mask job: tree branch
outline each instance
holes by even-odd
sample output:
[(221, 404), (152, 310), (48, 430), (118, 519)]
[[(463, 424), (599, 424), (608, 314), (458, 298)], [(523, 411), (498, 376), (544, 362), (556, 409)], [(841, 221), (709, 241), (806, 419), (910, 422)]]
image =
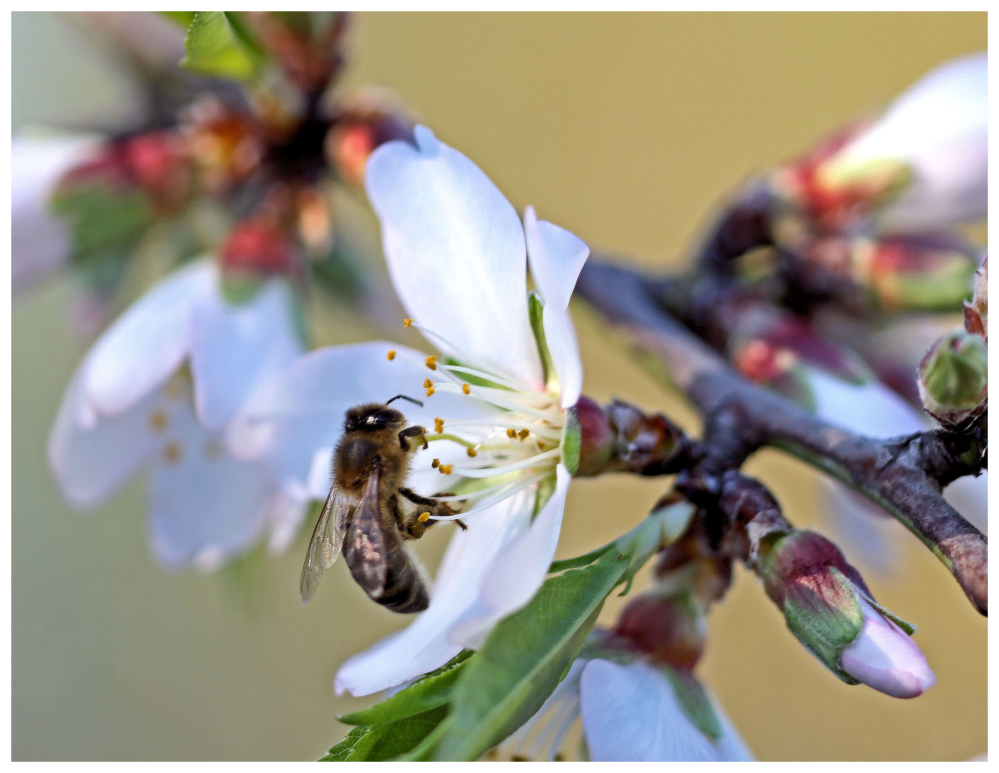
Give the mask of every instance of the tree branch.
[[(651, 298), (641, 274), (591, 258), (583, 269), (576, 291), (603, 315), (623, 329), (638, 348), (658, 359), (668, 369), (671, 379), (683, 390), (705, 417), (738, 408), (745, 421), (745, 433), (756, 442), (784, 450), (858, 490), (899, 520), (934, 552), (955, 577), (976, 609), (987, 615), (987, 539), (944, 500), (940, 492), (941, 481), (932, 476), (942, 474), (939, 438), (928, 432), (881, 442), (855, 434), (822, 420), (780, 396), (753, 385), (732, 371), (724, 360), (667, 313)], [(951, 467), (943, 479), (954, 474)]]

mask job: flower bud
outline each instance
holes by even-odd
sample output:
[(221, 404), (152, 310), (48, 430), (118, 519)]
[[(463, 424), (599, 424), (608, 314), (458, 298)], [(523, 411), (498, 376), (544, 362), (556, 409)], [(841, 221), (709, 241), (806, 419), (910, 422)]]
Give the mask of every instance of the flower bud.
[(615, 434), (608, 417), (603, 408), (591, 399), (583, 395), (578, 400), (575, 405), (567, 410), (565, 435), (567, 439), (578, 434), (578, 461), (575, 470), (569, 469), (575, 476), (596, 475), (605, 469), (614, 452)]
[(616, 634), (631, 641), (637, 649), (668, 665), (685, 670), (692, 670), (703, 653), (707, 632), (704, 616), (688, 594), (676, 596), (661, 596), (653, 592), (637, 596), (625, 606), (617, 623)]
[(969, 333), (962, 328), (957, 328), (939, 339), (928, 351), (919, 365), (919, 386), (921, 399), (927, 411), (945, 425), (959, 424), (980, 414), (987, 405), (988, 356), (984, 341), (979, 335)]
[[(914, 683), (928, 687), (925, 660), (912, 654), (919, 650), (906, 634), (913, 628), (875, 604), (863, 580), (833, 543), (812, 531), (795, 531), (777, 541), (766, 555), (761, 572), (767, 593), (783, 611), (788, 628), (804, 646), (838, 677), (849, 684), (863, 683), (893, 696), (912, 697)], [(893, 649), (880, 660), (876, 657), (878, 644), (889, 643)], [(887, 636), (884, 631), (891, 621), (892, 636)], [(906, 637), (905, 643), (898, 639), (900, 635)]]
[(220, 250), (220, 257), (223, 271), (230, 274), (240, 274), (258, 277), (274, 274), (291, 274), (296, 268), (296, 247), (289, 235), (268, 219), (260, 218), (250, 218), (239, 223), (230, 233)]
[(364, 178), (368, 160), (373, 152), (381, 145), (392, 140), (403, 140), (413, 142), (413, 121), (391, 93), (376, 89), (367, 89), (352, 96), (336, 119), (326, 138), (325, 147), (327, 156), (346, 182), (360, 189), (364, 189)]
[(987, 318), (988, 312), (987, 257), (975, 275), (973, 297), (970, 303), (966, 302), (964, 306), (964, 315), (965, 327), (967, 331), (981, 336), (987, 347), (988, 341)]
[(210, 190), (222, 191), (248, 178), (259, 166), (265, 150), (264, 139), (249, 117), (230, 110), (213, 99), (205, 99), (191, 106), (187, 120), (186, 136), (191, 157), (200, 171), (202, 183)]
[(923, 654), (907, 633), (893, 621), (883, 615), (863, 598), (859, 598), (863, 617), (863, 627), (860, 633), (842, 652), (839, 662), (840, 668), (855, 679), (879, 691), (896, 698), (915, 698), (935, 684), (935, 676)]

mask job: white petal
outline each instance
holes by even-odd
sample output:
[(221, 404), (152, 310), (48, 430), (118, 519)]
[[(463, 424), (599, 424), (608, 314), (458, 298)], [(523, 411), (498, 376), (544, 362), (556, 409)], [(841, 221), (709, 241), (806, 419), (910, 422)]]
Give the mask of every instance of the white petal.
[(830, 537), (843, 548), (852, 563), (856, 563), (865, 575), (870, 571), (884, 575), (896, 568), (898, 557), (896, 540), (900, 535), (901, 526), (882, 509), (865, 497), (837, 481), (823, 477), (818, 477), (819, 497), (824, 513)]
[(363, 652), (347, 660), (336, 674), (335, 687), (337, 694), (347, 691), (356, 696), (371, 694), (410, 680), (442, 665), (462, 650), (461, 645), (450, 643), (448, 637), (452, 625), (477, 599), (483, 575), (492, 558), (529, 525), (534, 492), (528, 491), (509, 498), (468, 520), (468, 531), (456, 531), (443, 558), (433, 589), (430, 607), (404, 630), (390, 636)]
[(252, 300), (242, 305), (230, 304), (222, 297), (218, 287), (203, 296), (194, 309), (191, 343), (191, 366), (194, 377), (195, 399), (199, 417), (204, 425), (217, 429), (228, 423), (253, 393), (290, 364), (304, 351), (295, 327), (292, 291), (283, 280), (273, 279)]
[(975, 526), (986, 534), (988, 533), (988, 474), (986, 470), (978, 477), (968, 476), (955, 480), (944, 489), (944, 498), (963, 516)]
[(155, 557), (166, 567), (175, 568), (194, 563), (219, 565), (226, 559), (245, 551), (262, 535), (274, 491), (260, 465), (236, 459), (226, 453), (218, 437), (200, 426), (187, 399), (174, 400), (169, 427), (157, 452), (149, 490), (150, 508), (150, 544)]
[(879, 382), (872, 382), (861, 385), (851, 383), (814, 368), (809, 371), (808, 379), (816, 402), (816, 414), (828, 421), (869, 437), (882, 438), (922, 431), (928, 427), (927, 419), (895, 392)]
[(557, 479), (555, 492), (529, 527), (516, 536), (488, 563), (479, 583), (478, 599), (454, 626), (450, 634), (450, 641), (472, 649), (480, 648), (491, 631), (499, 621), (527, 605), (543, 582), (556, 550), (568, 487), (572, 477), (561, 463), (557, 467)]
[(529, 206), (525, 209), (524, 226), (528, 256), (532, 276), (546, 306), (551, 305), (562, 310), (566, 309), (582, 268), (589, 254), (589, 247), (580, 239), (570, 232), (549, 222), (537, 219), (534, 209)]
[[(517, 754), (533, 759), (538, 759), (541, 755), (525, 754), (527, 748), (536, 746), (539, 740), (548, 740), (553, 730), (550, 726), (557, 715), (564, 713), (568, 709), (578, 715), (579, 693), (579, 683), (583, 669), (588, 660), (578, 658), (572, 664), (568, 673), (534, 715), (500, 745), (500, 749), (511, 755)], [(558, 749), (553, 747), (549, 760)]]
[(584, 730), (592, 759), (596, 761), (710, 761), (719, 759), (717, 752), (708, 739), (691, 721), (681, 707), (667, 678), (661, 671), (641, 661), (626, 665), (620, 665), (603, 660), (591, 660), (584, 668), (580, 683), (581, 709)]
[[(303, 490), (309, 490), (310, 475), (316, 451), (334, 448), (341, 434), (345, 413), (351, 407), (368, 402), (384, 402), (399, 393), (423, 400), (423, 407), (402, 400), (392, 406), (402, 410), (410, 423), (432, 426), (433, 417), (477, 418), (484, 415), (479, 403), (466, 396), (439, 391), (427, 399), (422, 388), (424, 379), (438, 375), (425, 366), (425, 355), (415, 350), (386, 342), (374, 342), (314, 350), (299, 358), (252, 397), (227, 430), (226, 444), (234, 454), (242, 458), (266, 458), (276, 476), (285, 486), (291, 480)], [(397, 352), (394, 361), (387, 360), (389, 350)]]
[(65, 393), (50, 435), (48, 445), (49, 463), (63, 496), (71, 506), (82, 509), (94, 508), (105, 502), (123, 486), (147, 461), (159, 443), (149, 420), (161, 401), (155, 392), (124, 415), (95, 421), (86, 429), (80, 422), (80, 413), (87, 413), (88, 406), (82, 388), (82, 376), (86, 366), (86, 361), (78, 369)]
[(543, 313), (543, 326), (550, 355), (559, 380), (560, 406), (565, 410), (575, 405), (581, 393), (583, 376), (581, 360), (572, 320), (568, 309), (550, 308), (546, 303)]
[(861, 600), (864, 616), (864, 624), (860, 634), (841, 654), (839, 664), (842, 669), (858, 680), (877, 690), (896, 698), (914, 698), (935, 684), (935, 677), (923, 654), (913, 640), (893, 622), (883, 616), (862, 598)]
[(366, 169), (367, 191), (381, 222), (384, 249), (395, 288), (404, 306), (418, 323), (434, 331), (454, 346), (433, 338), (432, 344), (458, 359), (475, 359), (467, 364), (486, 367), (499, 373), (515, 376), (532, 388), (543, 388), (540, 360), (528, 318), (526, 290), (526, 252), (523, 229), (512, 205), (480, 169), (461, 153), (436, 140), (429, 128), (417, 127), (415, 133), (418, 149), (405, 142), (387, 142), (372, 154)]
[(272, 555), (282, 555), (297, 535), (306, 517), (309, 507), (309, 499), (295, 495), (283, 489), (273, 495), (268, 510), (268, 519), (270, 534), (267, 545), (268, 552)]
[(189, 352), (192, 313), (195, 303), (213, 287), (216, 269), (209, 261), (199, 261), (176, 272), (147, 292), (123, 314), (114, 323), (92, 348), (84, 388), (89, 398), (102, 414), (115, 415), (127, 410), (158, 387), (175, 372)]
[(49, 200), (58, 181), (69, 170), (83, 161), (99, 144), (99, 140), (91, 137), (72, 136), (43, 139), (18, 137), (11, 140), (11, 248), (12, 290), (16, 293), (63, 265), (71, 253), (71, 237), (69, 224), (50, 210)]

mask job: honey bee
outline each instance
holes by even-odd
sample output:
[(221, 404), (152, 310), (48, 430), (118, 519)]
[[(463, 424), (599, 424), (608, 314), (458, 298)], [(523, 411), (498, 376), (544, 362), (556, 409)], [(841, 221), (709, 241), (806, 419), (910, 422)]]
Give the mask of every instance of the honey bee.
[(431, 523), (429, 516), (454, 515), (448, 503), (421, 496), (404, 486), (413, 454), (421, 447), (426, 448), (425, 429), (420, 426), (406, 426), (406, 419), (401, 412), (388, 406), (400, 397), (422, 406), (421, 402), (399, 394), (385, 403), (370, 403), (349, 409), (346, 414), (343, 435), (335, 451), (332, 466), (333, 483), (309, 544), (300, 579), (300, 591), (303, 604), (312, 599), (324, 570), (331, 566), (342, 551), (353, 578), (372, 600), (397, 613), (413, 613), (425, 610), (429, 605), (427, 586), (420, 569), (404, 544), (404, 540), (419, 539)]

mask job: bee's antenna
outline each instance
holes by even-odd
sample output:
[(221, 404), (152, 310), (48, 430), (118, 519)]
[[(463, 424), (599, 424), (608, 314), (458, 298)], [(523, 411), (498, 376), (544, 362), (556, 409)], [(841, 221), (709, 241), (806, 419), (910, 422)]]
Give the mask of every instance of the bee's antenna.
[(386, 401), (386, 405), (398, 399), (404, 399), (411, 402), (423, 407), (423, 402), (405, 395), (399, 394)]

